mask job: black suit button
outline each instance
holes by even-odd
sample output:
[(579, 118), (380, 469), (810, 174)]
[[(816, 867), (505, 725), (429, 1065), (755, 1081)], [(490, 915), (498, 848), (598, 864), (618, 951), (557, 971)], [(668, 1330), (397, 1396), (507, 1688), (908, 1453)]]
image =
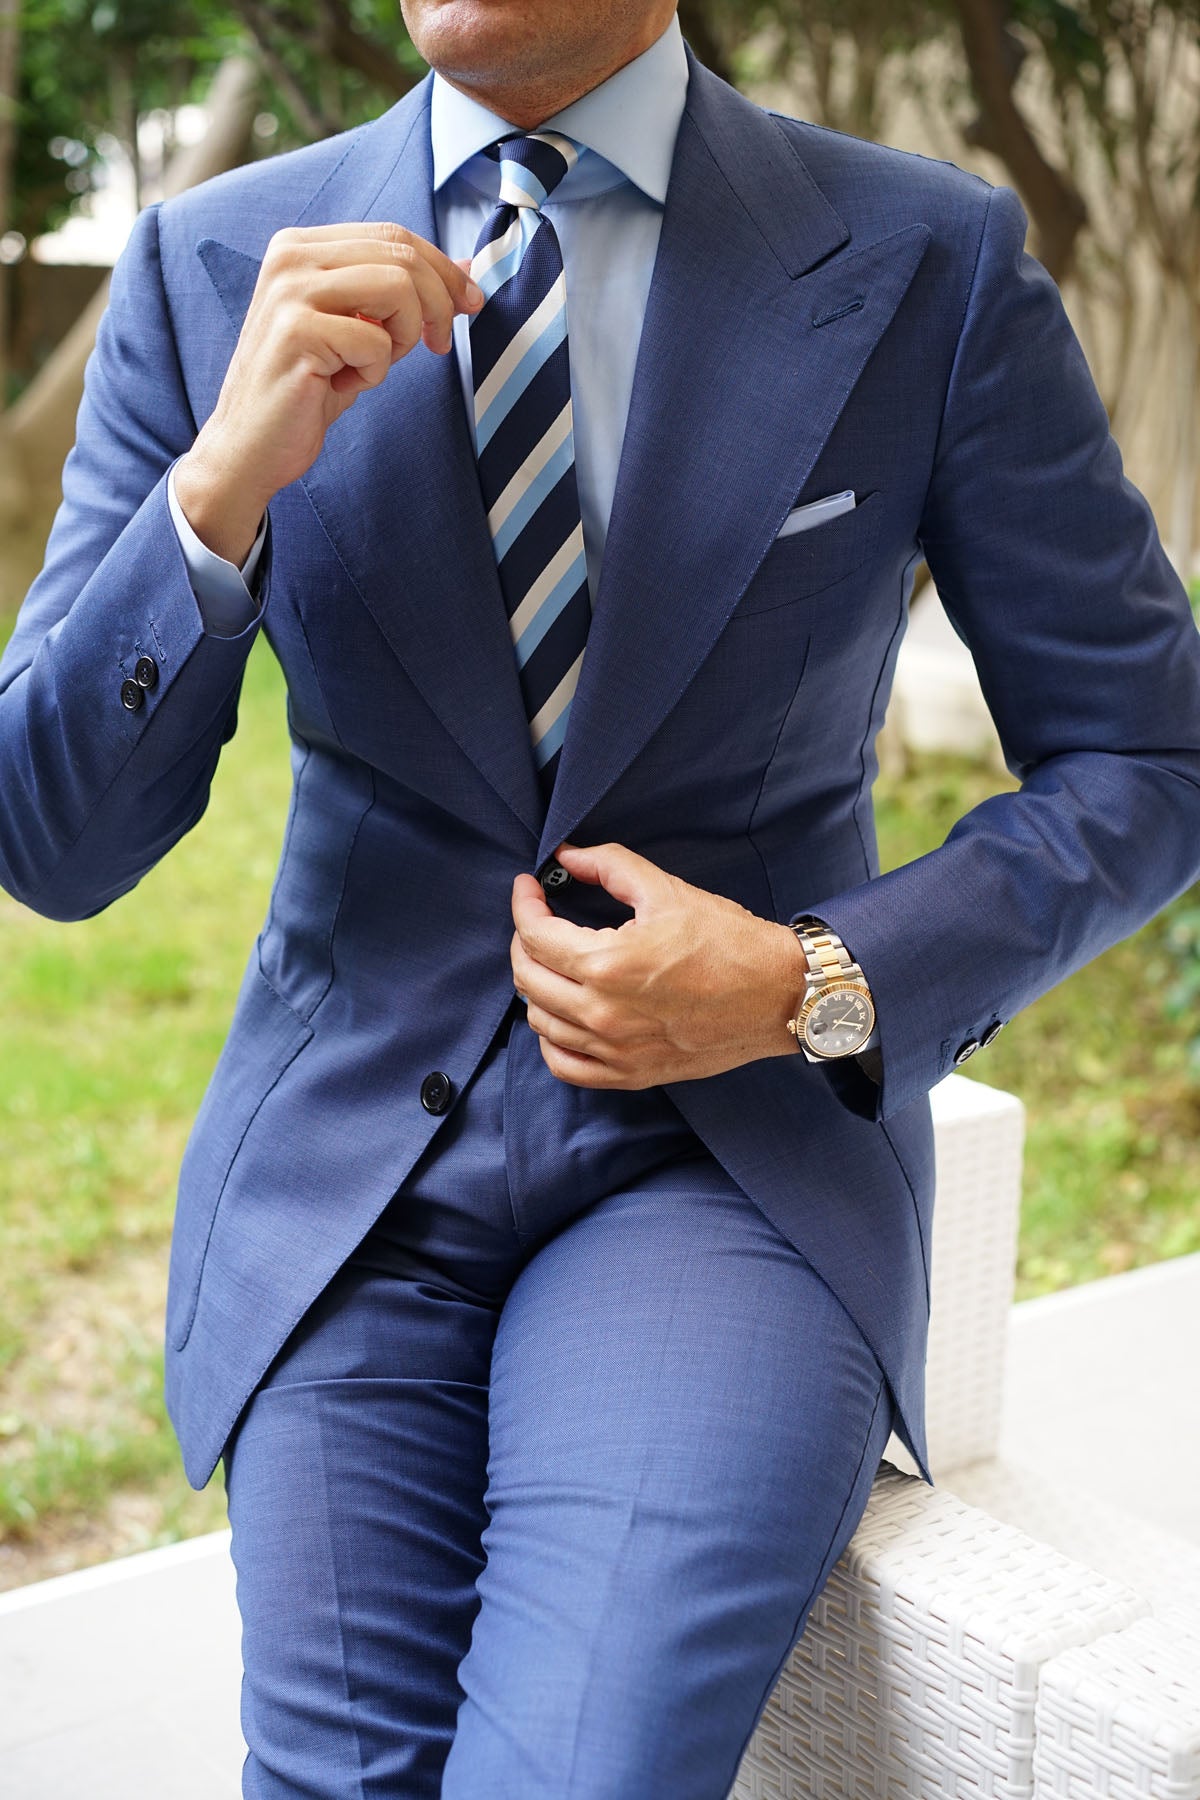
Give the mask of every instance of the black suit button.
[(441, 1071), (433, 1071), (422, 1080), (420, 1092), (421, 1105), (431, 1114), (440, 1115), (446, 1112), (450, 1104), (453, 1090), (449, 1077)]
[(539, 877), (543, 890), (548, 896), (564, 890), (571, 882), (573, 878), (567, 870), (552, 858), (544, 867)]
[(979, 1041), (975, 1039), (968, 1039), (958, 1048), (953, 1059), (955, 1066), (962, 1066), (980, 1047)]
[(144, 705), (144, 691), (137, 681), (132, 679), (127, 679), (121, 684), (120, 693), (121, 703), (125, 709), (134, 713)]
[(1002, 1022), (996, 1021), (984, 1032), (980, 1040), (981, 1047), (986, 1048), (990, 1046), (1003, 1028)]
[(159, 677), (158, 667), (154, 659), (148, 656), (141, 656), (135, 665), (134, 676), (137, 684), (144, 690), (151, 691), (158, 685)]

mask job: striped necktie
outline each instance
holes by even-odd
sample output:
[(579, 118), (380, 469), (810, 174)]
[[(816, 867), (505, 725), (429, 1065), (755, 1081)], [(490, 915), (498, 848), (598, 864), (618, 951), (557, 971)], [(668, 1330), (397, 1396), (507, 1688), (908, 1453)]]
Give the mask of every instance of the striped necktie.
[(543, 795), (550, 795), (583, 656), (590, 616), (582, 526), (575, 470), (563, 264), (556, 232), (539, 207), (577, 160), (580, 148), (560, 134), (549, 131), (503, 139), (487, 152), (500, 162), (500, 200), (480, 233), (470, 271), (486, 302), (470, 324), (476, 450), (481, 483)]

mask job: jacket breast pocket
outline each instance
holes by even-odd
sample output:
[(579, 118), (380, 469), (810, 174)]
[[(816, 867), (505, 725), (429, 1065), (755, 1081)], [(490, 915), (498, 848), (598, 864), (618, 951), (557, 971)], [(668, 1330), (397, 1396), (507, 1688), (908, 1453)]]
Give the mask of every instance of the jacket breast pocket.
[(195, 1315), (207, 1251), (217, 1213), (235, 1163), (270, 1094), (314, 1032), (273, 989), (259, 971), (256, 957), (245, 975), (232, 1025), (192, 1129), (181, 1167), (178, 1204), (172, 1240), (167, 1305), (167, 1339), (173, 1349), (181, 1349), (189, 1337)]
[(773, 542), (733, 613), (731, 623), (820, 594), (855, 572), (873, 553), (878, 539), (881, 515), (879, 491), (866, 494), (854, 508)]

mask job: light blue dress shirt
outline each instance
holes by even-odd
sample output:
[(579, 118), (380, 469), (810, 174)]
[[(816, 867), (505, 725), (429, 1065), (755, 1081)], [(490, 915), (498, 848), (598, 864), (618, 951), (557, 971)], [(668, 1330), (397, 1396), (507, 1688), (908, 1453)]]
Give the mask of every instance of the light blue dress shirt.
[[(673, 154), (686, 96), (688, 69), (680, 27), (676, 17), (653, 45), (595, 89), (544, 122), (587, 149), (543, 207), (560, 240), (565, 272), (575, 454), (589, 586), (595, 598)], [(431, 103), (435, 219), (441, 247), (454, 259), (471, 257), (481, 228), (498, 201), (499, 165), (482, 150), (516, 128), (435, 75)], [(214, 635), (235, 635), (252, 622), (257, 610), (251, 589), (265, 534), (265, 522), (242, 570), (209, 551), (191, 529), (174, 494), (173, 469), (167, 480), (170, 510), (206, 627)], [(468, 317), (454, 320), (454, 345), (468, 417), (474, 416)]]

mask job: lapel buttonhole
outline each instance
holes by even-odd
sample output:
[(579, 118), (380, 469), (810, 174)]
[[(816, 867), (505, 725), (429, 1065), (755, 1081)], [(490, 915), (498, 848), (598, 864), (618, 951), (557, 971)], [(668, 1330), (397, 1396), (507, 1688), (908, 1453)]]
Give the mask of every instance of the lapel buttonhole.
[(857, 295), (848, 301), (821, 314), (813, 314), (813, 327), (818, 328), (850, 313), (861, 309), (864, 303), (864, 296)]

